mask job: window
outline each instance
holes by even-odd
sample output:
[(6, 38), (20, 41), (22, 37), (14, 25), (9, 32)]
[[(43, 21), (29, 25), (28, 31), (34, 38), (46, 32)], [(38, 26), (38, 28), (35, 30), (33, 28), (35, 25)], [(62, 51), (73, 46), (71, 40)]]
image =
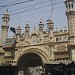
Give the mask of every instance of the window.
[(65, 41), (68, 41), (68, 39), (65, 35), (65, 39), (64, 37)]
[(63, 37), (60, 37), (60, 41), (63, 41)]
[(73, 7), (73, 2), (72, 4), (72, 9)]
[(58, 42), (58, 38), (56, 38), (56, 42)]
[(37, 36), (35, 35), (33, 35), (31, 41), (32, 44), (36, 44), (37, 42)]

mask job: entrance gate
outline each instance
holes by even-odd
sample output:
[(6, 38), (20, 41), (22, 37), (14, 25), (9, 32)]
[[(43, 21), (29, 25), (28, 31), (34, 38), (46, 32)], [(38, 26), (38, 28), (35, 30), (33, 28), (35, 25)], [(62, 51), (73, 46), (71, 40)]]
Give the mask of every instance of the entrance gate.
[(19, 59), (17, 64), (19, 68), (19, 72), (18, 75), (40, 75), (42, 70), (42, 66), (43, 66), (42, 60), (40, 56), (38, 54), (30, 52), (31, 53), (27, 53), (21, 56)]

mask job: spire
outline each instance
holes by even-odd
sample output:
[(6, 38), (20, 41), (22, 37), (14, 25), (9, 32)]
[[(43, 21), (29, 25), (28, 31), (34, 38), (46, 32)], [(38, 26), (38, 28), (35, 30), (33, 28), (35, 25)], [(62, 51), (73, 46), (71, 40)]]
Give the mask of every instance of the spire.
[(42, 19), (40, 19), (39, 26), (39, 31), (43, 31), (44, 25), (42, 21)]
[(25, 33), (28, 34), (29, 34), (30, 27), (28, 21), (27, 22), (25, 28)]
[(54, 28), (54, 24), (51, 17), (49, 17), (51, 18), (47, 20), (48, 22), (47, 21), (48, 28), (49, 30)]
[(28, 21), (27, 21), (25, 29), (26, 28), (30, 28)]
[(6, 13), (8, 13), (8, 9), (7, 8)]
[(16, 32), (17, 35), (21, 35), (21, 31), (20, 22), (19, 25), (17, 29), (16, 30), (17, 34)]

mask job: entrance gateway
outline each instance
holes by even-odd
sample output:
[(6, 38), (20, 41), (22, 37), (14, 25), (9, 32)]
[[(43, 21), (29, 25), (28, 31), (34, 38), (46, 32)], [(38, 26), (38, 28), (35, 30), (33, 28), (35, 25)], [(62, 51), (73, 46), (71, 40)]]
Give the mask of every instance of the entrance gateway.
[(42, 71), (43, 73), (43, 67), (42, 69), (43, 63), (41, 58), (38, 54), (30, 52), (28, 53), (26, 53), (22, 55), (19, 59), (17, 64), (19, 68), (19, 72), (18, 75), (41, 75)]

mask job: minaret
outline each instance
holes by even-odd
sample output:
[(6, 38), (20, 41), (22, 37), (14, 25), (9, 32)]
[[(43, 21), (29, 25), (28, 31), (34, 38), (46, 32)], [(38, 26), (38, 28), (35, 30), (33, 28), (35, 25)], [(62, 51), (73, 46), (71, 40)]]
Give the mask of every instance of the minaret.
[(8, 30), (9, 26), (8, 23), (10, 19), (9, 16), (8, 9), (4, 14), (3, 18), (2, 16), (3, 22), (1, 27), (2, 29), (2, 34), (1, 39), (2, 37), (2, 43), (1, 41), (2, 45), (4, 42), (4, 40), (5, 42), (8, 37)]
[(27, 22), (27, 23), (25, 27), (25, 35), (29, 35), (30, 27), (28, 21)]
[(66, 9), (66, 14), (68, 22), (68, 29), (69, 35), (69, 39), (70, 45), (69, 43), (69, 48), (71, 52), (70, 56), (71, 54), (71, 57), (70, 57), (72, 61), (75, 61), (75, 13), (74, 4), (74, 0), (67, 0), (65, 1)]
[(50, 38), (53, 37), (53, 32), (54, 24), (50, 16), (50, 20), (49, 18), (47, 25), (49, 26), (47, 26), (49, 30), (49, 36)]

